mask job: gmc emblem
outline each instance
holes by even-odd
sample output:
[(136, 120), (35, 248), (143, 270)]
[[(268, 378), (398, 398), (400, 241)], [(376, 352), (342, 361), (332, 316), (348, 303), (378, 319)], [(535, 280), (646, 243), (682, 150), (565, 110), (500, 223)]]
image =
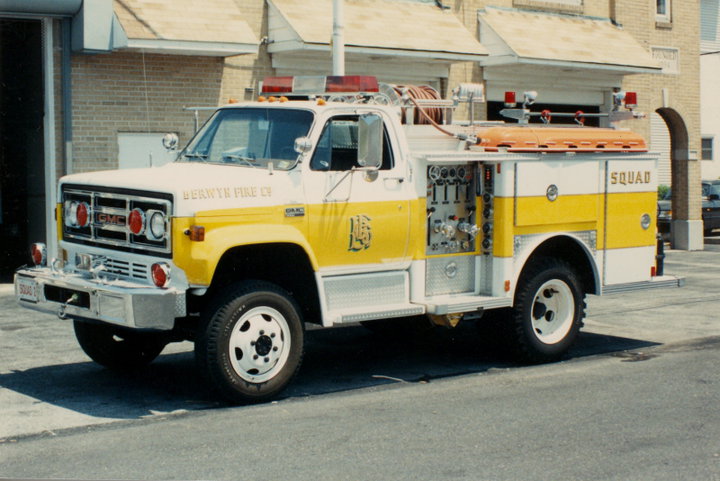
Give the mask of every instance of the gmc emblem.
[(125, 215), (101, 213), (96, 213), (96, 223), (102, 225), (113, 225), (122, 226), (126, 225), (126, 217)]

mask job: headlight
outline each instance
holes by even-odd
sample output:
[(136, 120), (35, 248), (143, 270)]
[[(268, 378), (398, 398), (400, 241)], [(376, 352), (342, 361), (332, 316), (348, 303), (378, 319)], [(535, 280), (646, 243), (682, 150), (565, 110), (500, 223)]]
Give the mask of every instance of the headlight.
[(90, 208), (87, 202), (69, 201), (64, 201), (64, 222), (67, 227), (80, 228), (86, 227), (90, 222)]
[(149, 222), (148, 223), (148, 231), (146, 234), (149, 239), (155, 240), (159, 240), (164, 238), (166, 234), (167, 225), (165, 216), (162, 212), (158, 211), (148, 211)]

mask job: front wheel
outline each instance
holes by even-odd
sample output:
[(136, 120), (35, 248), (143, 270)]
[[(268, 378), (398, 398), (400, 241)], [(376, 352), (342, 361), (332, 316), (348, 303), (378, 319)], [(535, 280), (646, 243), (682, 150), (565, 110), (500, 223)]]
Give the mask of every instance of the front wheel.
[(259, 402), (271, 399), (282, 391), (290, 382), (298, 370), (303, 356), (304, 330), (299, 308), (289, 294), (277, 286), (265, 282), (254, 281), (234, 284), (226, 288), (209, 306), (204, 315), (205, 320), (196, 340), (195, 353), (198, 366), (212, 388), (229, 401), (235, 403)]
[(512, 316), (514, 347), (517, 354), (524, 361), (533, 363), (548, 362), (559, 359), (567, 352), (577, 336), (585, 313), (585, 297), (578, 279), (574, 271), (566, 262), (556, 259), (542, 259), (531, 265), (521, 278), (516, 293)]

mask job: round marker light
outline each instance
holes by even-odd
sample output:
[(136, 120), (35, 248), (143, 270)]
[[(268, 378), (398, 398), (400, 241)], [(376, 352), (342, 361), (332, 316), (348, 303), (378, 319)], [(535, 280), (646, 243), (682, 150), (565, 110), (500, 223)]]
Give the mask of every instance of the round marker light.
[(144, 231), (145, 225), (145, 215), (143, 211), (138, 208), (134, 208), (130, 213), (127, 220), (129, 229), (132, 234), (139, 235)]
[(45, 266), (47, 259), (47, 249), (45, 243), (35, 243), (31, 245), (31, 255), (33, 263), (37, 266)]
[(646, 230), (650, 227), (652, 220), (650, 215), (646, 213), (641, 216), (641, 227), (645, 230)]
[(158, 287), (165, 288), (169, 284), (170, 278), (170, 267), (165, 263), (156, 263), (151, 266), (151, 274), (153, 283)]
[(82, 202), (77, 205), (75, 212), (76, 223), (78, 227), (86, 227), (89, 223), (89, 206), (86, 202)]
[(153, 239), (158, 240), (162, 239), (166, 233), (166, 226), (165, 217), (162, 212), (156, 211), (150, 215), (149, 223), (149, 237), (151, 236)]

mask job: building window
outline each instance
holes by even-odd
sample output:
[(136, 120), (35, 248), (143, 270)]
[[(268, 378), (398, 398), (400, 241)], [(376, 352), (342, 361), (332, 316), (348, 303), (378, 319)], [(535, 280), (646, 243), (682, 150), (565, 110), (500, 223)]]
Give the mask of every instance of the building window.
[(703, 137), (701, 141), (701, 160), (713, 160), (714, 156), (713, 149), (713, 145), (714, 137)]
[(656, 0), (656, 22), (667, 23), (671, 22), (671, 0)]

